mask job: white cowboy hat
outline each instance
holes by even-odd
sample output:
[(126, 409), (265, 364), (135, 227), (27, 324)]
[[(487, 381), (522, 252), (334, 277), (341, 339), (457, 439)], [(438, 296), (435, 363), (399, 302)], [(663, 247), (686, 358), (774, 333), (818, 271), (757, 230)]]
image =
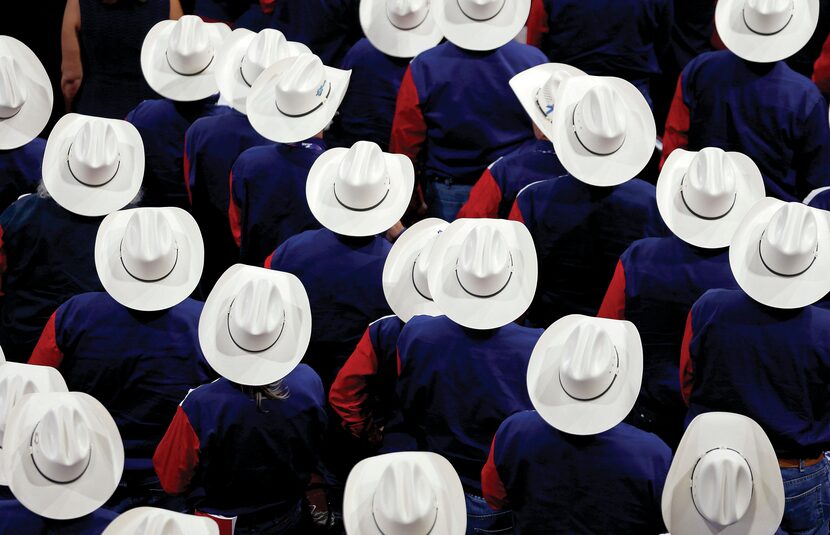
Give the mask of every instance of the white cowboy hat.
[(256, 131), (262, 136), (275, 142), (288, 143), (298, 142), (312, 137), (322, 131), (332, 120), (345, 95), (352, 72), (324, 66), (320, 58), (312, 54), (301, 55), (277, 62), (260, 75), (250, 92), (247, 102), (249, 120)]
[(816, 198), (820, 195), (826, 191), (830, 190), (830, 186), (823, 187), (817, 188), (813, 190), (806, 196), (802, 202), (807, 205), (812, 205)]
[(738, 56), (748, 61), (760, 63), (768, 63), (786, 59), (800, 50), (811, 38), (816, 28), (819, 16), (819, 0), (721, 0), (716, 4), (715, 21), (718, 34), (726, 47)]
[(566, 64), (556, 63), (547, 63), (530, 68), (515, 75), (509, 82), (511, 88), (521, 104), (525, 111), (540, 130), (551, 139), (553, 123), (553, 113), (556, 95), (564, 80), (577, 76), (586, 75), (581, 70)]
[(288, 41), (279, 30), (267, 28), (257, 33), (243, 28), (237, 28), (227, 37), (217, 55), (216, 79), (221, 97), (232, 107), (243, 114), (247, 113), (247, 99), (255, 82), (264, 71), (279, 61), (311, 52), (306, 45), (298, 42)]
[(465, 327), (483, 330), (501, 327), (515, 320), (525, 312), (530, 305), (536, 290), (538, 275), (537, 257), (532, 237), (525, 225), (514, 221), (486, 219), (462, 219), (452, 222), (440, 235), (432, 250), (428, 275), (428, 287), (439, 310), (453, 321)]
[(594, 435), (610, 429), (623, 421), (633, 407), (640, 390), (643, 372), (643, 348), (638, 331), (632, 322), (576, 315), (568, 315), (558, 320), (546, 330), (535, 346), (528, 365), (527, 386), (532, 404), (542, 418), (557, 430), (574, 435)]
[(526, 24), (530, 10), (531, 0), (433, 0), (432, 11), (437, 25), (448, 40), (463, 49), (478, 51), (486, 51), (498, 48), (515, 38)]
[(152, 507), (138, 507), (123, 513), (110, 523), (104, 531), (102, 535), (219, 535), (220, 531), (217, 523), (210, 518), (179, 513)]
[(53, 91), (47, 72), (33, 51), (21, 41), (9, 36), (0, 36), (0, 150), (15, 149), (28, 143), (38, 136), (46, 125), (51, 115), (53, 102)]
[(712, 249), (727, 247), (746, 213), (765, 196), (765, 186), (759, 169), (749, 157), (739, 152), (725, 152), (719, 148), (709, 147), (697, 152), (691, 152), (680, 149), (673, 151), (662, 168), (656, 187), (657, 205), (662, 218), (671, 231), (685, 242), (698, 247)]
[(645, 167), (655, 150), (656, 128), (651, 109), (640, 91), (629, 82), (619, 78), (590, 76), (574, 76), (563, 81), (557, 94), (552, 127), (543, 131), (553, 143), (556, 153), (566, 170), (577, 179), (594, 186), (612, 186), (620, 184), (634, 177)]
[(124, 467), (124, 448), (115, 422), (104, 406), (94, 398), (82, 392), (52, 393), (32, 394), (23, 399), (14, 410), (7, 428), (4, 447), (10, 449), (6, 461), (11, 491), (26, 508), (43, 517), (60, 520), (76, 518), (89, 514), (103, 505), (111, 496), (117, 487)]
[(437, 454), (428, 452), (399, 452), (372, 457), (359, 462), (349, 474), (344, 491), (343, 518), (346, 531), (349, 535), (459, 535), (464, 533), (467, 521), (464, 491), (459, 477), (449, 461)]
[(360, 23), (367, 38), (374, 47), (387, 55), (402, 58), (411, 58), (436, 45), (442, 40), (443, 36), (431, 13), (429, 0), (364, 0), (360, 2), (359, 13)]
[(442, 314), (433, 300), (428, 284), (428, 275), (431, 253), (439, 235), (450, 224), (439, 218), (430, 218), (421, 221), (409, 228), (400, 236), (392, 247), (385, 261), (382, 278), (383, 291), (390, 308), (404, 323), (416, 315), (427, 315), (436, 316)]
[(77, 114), (67, 114), (58, 121), (48, 139), (42, 164), (43, 184), (54, 200), (65, 209), (82, 216), (103, 216), (124, 207), (135, 198), (140, 189), (143, 178), (145, 160), (144, 147), (140, 134), (132, 124), (122, 120), (108, 119)]
[(760, 426), (748, 417), (732, 413), (712, 412), (699, 415), (690, 423), (680, 443), (667, 476), (662, 496), (662, 510), (663, 518), (672, 535), (689, 535), (710, 534), (731, 535), (762, 534), (775, 532), (783, 518), (785, 499), (783, 482), (773, 446)]
[(320, 155), (311, 167), (306, 184), (306, 195), (309, 207), (315, 218), (325, 227), (339, 234), (349, 236), (369, 236), (384, 232), (400, 220), (410, 203), (414, 186), (414, 168), (408, 157), (398, 154), (384, 153), (374, 142), (358, 141), (350, 148), (332, 148)]
[(199, 341), (206, 360), (217, 373), (238, 384), (259, 386), (272, 383), (286, 376), (300, 363), (309, 344), (311, 333), (311, 309), (306, 291), (301, 282), (292, 274), (239, 264), (228, 269), (219, 279), (207, 299), (199, 321)]
[(741, 288), (751, 297), (762, 304), (781, 309), (792, 309), (810, 305), (823, 298), (830, 290), (830, 225), (830, 216), (827, 212), (795, 202), (789, 203), (772, 198), (765, 198), (754, 206), (746, 215), (734, 235), (729, 252), (730, 265), (734, 276)]
[(216, 71), (216, 55), (226, 37), (231, 33), (231, 29), (224, 23), (207, 23), (197, 16), (185, 15), (178, 20), (166, 20), (159, 22), (152, 27), (143, 41), (140, 58), (142, 71), (146, 81), (151, 88), (164, 97), (177, 101), (194, 101), (204, 99), (217, 92)]
[(145, 311), (164, 310), (176, 305), (189, 296), (195, 289), (201, 276), (204, 262), (204, 245), (198, 225), (190, 214), (180, 208), (168, 207), (164, 208), (139, 208), (114, 212), (106, 217), (100, 224), (95, 243), (95, 265), (103, 287), (116, 301), (131, 309)]
[(46, 366), (41, 366), (10, 362), (4, 363), (0, 368), (0, 485), (7, 486), (8, 480), (4, 459), (9, 450), (3, 448), (5, 433), (12, 411), (25, 395), (34, 393), (53, 392), (67, 392), (68, 388), (61, 374), (54, 368)]

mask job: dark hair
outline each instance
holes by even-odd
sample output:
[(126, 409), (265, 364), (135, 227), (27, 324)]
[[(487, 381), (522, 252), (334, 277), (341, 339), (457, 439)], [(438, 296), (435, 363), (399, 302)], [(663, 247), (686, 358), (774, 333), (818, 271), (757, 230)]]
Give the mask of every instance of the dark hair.
[(289, 398), (290, 392), (281, 379), (277, 381), (267, 385), (259, 386), (237, 385), (245, 394), (253, 397), (256, 403), (257, 409), (267, 413), (268, 411), (262, 408), (262, 399), (277, 400), (284, 400)]

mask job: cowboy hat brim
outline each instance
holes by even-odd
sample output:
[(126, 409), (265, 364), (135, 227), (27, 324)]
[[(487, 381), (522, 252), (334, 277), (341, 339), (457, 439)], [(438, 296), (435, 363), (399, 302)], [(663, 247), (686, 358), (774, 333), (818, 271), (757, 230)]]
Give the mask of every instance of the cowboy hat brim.
[(420, 221), (406, 230), (396, 241), (388, 255), (383, 269), (382, 284), (385, 297), (391, 309), (404, 323), (416, 315), (425, 315), (436, 316), (442, 314), (434, 301), (421, 294), (415, 286), (413, 275), (415, 263), (423, 248), (449, 225), (446, 221), (436, 218), (431, 218)]
[[(238, 384), (257, 386), (270, 384), (288, 375), (301, 361), (309, 344), (311, 335), (311, 309), (306, 291), (299, 279), (292, 274), (237, 264), (228, 269), (219, 279), (207, 299), (199, 321), (199, 339), (203, 354), (209, 365), (220, 375)], [(285, 314), (285, 324), (276, 342), (265, 351), (251, 352), (242, 349), (234, 342), (229, 329), (229, 310), (234, 300), (248, 281), (267, 276), (279, 289)]]
[(9, 56), (13, 58), (26, 85), (26, 100), (16, 115), (5, 119), (0, 119), (0, 150), (8, 150), (20, 147), (35, 139), (42, 131), (46, 125), (51, 115), (53, 103), (53, 91), (49, 77), (44, 67), (35, 54), (30, 48), (18, 40), (8, 36), (0, 36), (0, 56)]
[(720, 0), (717, 4), (715, 14), (715, 22), (718, 34), (726, 47), (735, 54), (745, 60), (758, 63), (770, 63), (788, 58), (803, 48), (811, 38), (817, 26), (819, 15), (819, 0), (796, 0), (793, 5), (794, 10), (791, 20), (780, 32), (772, 35), (763, 35), (752, 31), (746, 24), (743, 12), (747, 0)]
[(225, 38), (231, 33), (231, 29), (224, 23), (205, 23), (206, 32), (214, 54), (206, 68), (195, 75), (184, 75), (174, 72), (166, 58), (167, 44), (171, 33), (178, 21), (166, 20), (158, 23), (151, 28), (143, 42), (140, 59), (143, 75), (149, 86), (160, 95), (171, 100), (185, 102), (205, 99), (217, 92), (216, 70), (218, 53)]
[[(127, 205), (136, 197), (142, 184), (145, 164), (144, 146), (140, 135), (135, 127), (126, 121), (100, 118), (76, 114), (67, 114), (58, 121), (47, 141), (42, 167), (43, 183), (46, 189), (55, 201), (64, 208), (79, 215), (91, 217), (103, 216), (120, 209)], [(68, 165), (68, 154), (76, 133), (87, 123), (93, 121), (107, 121), (113, 129), (118, 140), (120, 162), (115, 176), (107, 183), (98, 187), (93, 187), (83, 184), (74, 177)]]
[[(524, 225), (514, 221), (483, 219), (462, 219), (450, 224), (441, 234), (433, 247), (428, 274), (428, 284), (434, 300), (440, 311), (456, 323), (469, 328), (482, 330), (499, 328), (519, 318), (529, 307), (534, 297), (538, 277), (537, 256), (532, 237)], [(485, 298), (472, 295), (463, 288), (456, 273), (456, 268), (464, 240), (476, 226), (490, 226), (502, 233), (508, 245), (512, 261), (512, 274), (505, 288), (495, 295)]]
[[(697, 416), (689, 425), (680, 443), (669, 470), (662, 495), (661, 507), (664, 521), (673, 535), (695, 535), (703, 533), (717, 533), (721, 535), (740, 535), (750, 533), (773, 533), (779, 525), (783, 516), (785, 499), (783, 485), (776, 455), (771, 443), (758, 424), (749, 418), (737, 414), (718, 412), (712, 412)], [(712, 525), (697, 511), (690, 489), (694, 469), (698, 461), (706, 452), (718, 448), (729, 448), (739, 453), (748, 463), (752, 472), (753, 492), (748, 511), (738, 522), (722, 529)]]
[(293, 143), (309, 139), (325, 129), (333, 119), (346, 93), (352, 70), (342, 70), (325, 66), (326, 80), (330, 85), (330, 92), (318, 108), (300, 117), (292, 117), (281, 112), (275, 102), (274, 88), (277, 80), (294, 59), (290, 58), (270, 67), (261, 74), (251, 89), (247, 102), (248, 117), (254, 129), (262, 136), (272, 141), (283, 143)]
[[(34, 384), (36, 392), (68, 392), (68, 388), (61, 374), (54, 368), (47, 366), (40, 366), (11, 362), (7, 363), (0, 358), (0, 378), (11, 376), (20, 375), (24, 376)], [(0, 486), (8, 486), (9, 479), (7, 472), (8, 467), (4, 464), (5, 456), (11, 450), (0, 447)]]
[[(633, 407), (639, 394), (643, 375), (643, 351), (640, 335), (632, 322), (588, 317), (574, 314), (559, 319), (541, 336), (533, 350), (528, 366), (527, 385), (531, 402), (541, 417), (550, 425), (563, 432), (574, 435), (595, 435), (612, 428), (624, 420)], [(607, 331), (619, 355), (619, 368), (617, 377), (607, 391), (597, 398), (587, 401), (574, 399), (565, 391), (558, 377), (568, 338), (577, 327), (588, 322), (599, 324)]]
[[(114, 420), (101, 403), (85, 393), (71, 392), (67, 393), (43, 393), (26, 396), (15, 409), (7, 426), (4, 447), (11, 450), (6, 461), (8, 468), (10, 489), (17, 499), (29, 510), (43, 517), (59, 520), (73, 519), (89, 514), (103, 505), (112, 495), (119, 483), (124, 465), (124, 450), (119, 432)], [(35, 465), (30, 449), (31, 438), (37, 424), (48, 411), (58, 407), (76, 408), (84, 417), (89, 430), (92, 454), (89, 464), (82, 476), (70, 483), (56, 484), (49, 481), (43, 476)]]
[(387, 153), (383, 154), (389, 181), (388, 193), (381, 203), (369, 210), (358, 211), (348, 208), (339, 202), (335, 194), (334, 182), (341, 162), (348, 152), (347, 148), (335, 148), (327, 151), (318, 157), (312, 166), (306, 184), (306, 196), (310, 210), (321, 225), (335, 233), (347, 236), (370, 236), (385, 232), (400, 220), (410, 203), (414, 186), (414, 168), (411, 162), (406, 156)]
[(393, 25), (387, 14), (387, 2), (383, 0), (363, 0), (360, 4), (359, 13), (360, 23), (365, 35), (372, 45), (386, 55), (402, 58), (411, 58), (426, 50), (435, 46), (443, 39), (443, 35), (435, 22), (431, 10), (419, 25), (409, 30), (403, 30)]
[(448, 460), (437, 454), (429, 452), (398, 452), (368, 458), (361, 461), (354, 467), (347, 478), (343, 500), (343, 516), (346, 532), (350, 534), (369, 535), (382, 535), (373, 518), (373, 504), (374, 494), (385, 471), (392, 463), (407, 462), (419, 465), (423, 470), (437, 498), (438, 515), (431, 533), (445, 535), (465, 533), (467, 519), (464, 492), (459, 476)]
[(204, 246), (201, 233), (195, 220), (185, 211), (179, 208), (169, 207), (167, 208), (144, 208), (140, 210), (155, 210), (161, 212), (170, 225), (177, 248), (177, 259), (173, 270), (161, 280), (149, 282), (137, 279), (128, 272), (121, 259), (121, 246), (127, 226), (137, 209), (118, 211), (107, 216), (101, 223), (97, 234), (95, 246), (95, 261), (96, 269), (104, 289), (119, 303), (130, 309), (144, 311), (152, 311), (168, 309), (180, 303), (194, 291), (201, 277), (204, 261)]
[(220, 535), (218, 524), (210, 518), (173, 512), (152, 507), (136, 507), (121, 514), (107, 526), (102, 535), (119, 535), (136, 533), (148, 514), (163, 514), (177, 518), (176, 526), (182, 528), (187, 535)]
[(762, 176), (757, 167), (749, 157), (739, 152), (726, 152), (727, 156), (735, 166), (740, 176), (736, 181), (736, 195), (734, 204), (727, 214), (717, 219), (704, 219), (692, 213), (684, 201), (681, 192), (682, 183), (689, 167), (698, 153), (677, 149), (667, 159), (661, 171), (656, 187), (656, 201), (660, 215), (670, 230), (683, 241), (695, 246), (708, 249), (714, 249), (727, 247), (744, 217), (751, 208), (766, 195)]
[(557, 72), (563, 71), (572, 76), (581, 76), (587, 74), (580, 70), (567, 64), (557, 63), (546, 63), (526, 70), (514, 76), (509, 82), (511, 88), (525, 111), (536, 126), (551, 140), (553, 123), (552, 118), (552, 110), (542, 110), (537, 101), (538, 92), (551, 76)]
[[(612, 77), (578, 76), (564, 81), (556, 96), (557, 101), (553, 114), (553, 127), (544, 131), (551, 141), (562, 164), (569, 173), (579, 180), (593, 186), (616, 186), (637, 176), (650, 160), (654, 152), (656, 136), (656, 127), (650, 107), (640, 91), (627, 81)], [(615, 153), (605, 156), (596, 155), (585, 148), (576, 136), (574, 126), (575, 109), (587, 91), (601, 84), (609, 86), (621, 97), (626, 109), (626, 135), (622, 145)]]
[(463, 49), (475, 51), (489, 51), (500, 47), (516, 37), (525, 25), (530, 11), (531, 0), (506, 0), (500, 12), (490, 19), (483, 21), (478, 21), (470, 18), (462, 10), (457, 0), (440, 0), (431, 3), (431, 10), (437, 26), (446, 38), (455, 45)]
[[(215, 74), (218, 89), (221, 96), (231, 107), (243, 114), (247, 114), (247, 100), (255, 80), (251, 80), (251, 86), (243, 78), (241, 72), (241, 63), (251, 42), (256, 37), (257, 33), (244, 28), (237, 28), (225, 39), (221, 48), (218, 52), (215, 60), (217, 64)], [(294, 47), (297, 54), (304, 53), (311, 53), (310, 49), (302, 43), (296, 42), (288, 42), (287, 45)]]
[(753, 299), (767, 306), (782, 309), (791, 309), (805, 307), (818, 301), (830, 292), (830, 279), (827, 275), (830, 271), (830, 216), (824, 211), (813, 208), (817, 225), (818, 237), (818, 253), (813, 264), (802, 274), (794, 276), (780, 276), (770, 271), (764, 264), (760, 254), (760, 242), (770, 218), (787, 203), (773, 198), (765, 198), (753, 206), (747, 213), (734, 235), (729, 250), (729, 261), (734, 276), (740, 287)]

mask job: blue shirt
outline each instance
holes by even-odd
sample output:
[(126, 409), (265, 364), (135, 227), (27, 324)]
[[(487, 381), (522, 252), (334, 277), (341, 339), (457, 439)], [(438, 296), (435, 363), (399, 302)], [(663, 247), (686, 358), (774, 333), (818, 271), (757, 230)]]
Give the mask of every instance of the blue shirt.
[(266, 267), (294, 274), (303, 284), (308, 294), (312, 313), (312, 328), (311, 341), (304, 360), (320, 374), (327, 391), (338, 371), (356, 346), (368, 324), (375, 319), (391, 313), (382, 288), (382, 270), (392, 244), (381, 237), (356, 238), (340, 236), (325, 228), (306, 231), (287, 240), (266, 260)]
[(326, 65), (338, 65), (348, 50), (362, 35), (358, 14), (358, 0), (275, 0), (274, 9), (268, 27), (279, 29), (288, 40), (301, 42), (307, 45), (322, 61)]
[(41, 138), (37, 138), (24, 145), (15, 149), (5, 150), (0, 150), (0, 211), (4, 210), (23, 194), (35, 192), (42, 176), (42, 162), (46, 144), (45, 140)]
[(405, 325), (398, 340), (399, 370), (397, 389), (407, 427), (414, 435), (422, 449), (443, 455), (450, 461), (456, 470), (466, 491), (481, 496), (481, 471), (487, 459), (492, 439), (501, 422), (513, 413), (532, 408), (526, 385), (527, 366), (532, 350), (542, 333), (542, 329), (531, 329), (512, 323), (498, 329), (481, 331), (464, 328), (445, 317), (416, 316)]
[(100, 535), (106, 528), (119, 514), (105, 509), (99, 509), (89, 514), (76, 519), (68, 520), (55, 520), (42, 517), (28, 510), (19, 502), (13, 499), (0, 501), (0, 533), (10, 535)]

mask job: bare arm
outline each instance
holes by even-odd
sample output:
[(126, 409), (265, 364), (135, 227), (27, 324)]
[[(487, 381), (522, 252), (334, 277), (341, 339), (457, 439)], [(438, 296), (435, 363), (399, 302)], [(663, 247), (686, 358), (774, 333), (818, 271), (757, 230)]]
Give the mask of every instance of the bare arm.
[(79, 34), (81, 23), (79, 0), (68, 0), (66, 6), (63, 20), (61, 36), (62, 61), (61, 66), (61, 88), (67, 112), (71, 110), (71, 105), (81, 84), (83, 76), (83, 71), (79, 38)]
[(170, 20), (177, 20), (183, 16), (183, 9), (181, 5), (180, 0), (170, 0)]

